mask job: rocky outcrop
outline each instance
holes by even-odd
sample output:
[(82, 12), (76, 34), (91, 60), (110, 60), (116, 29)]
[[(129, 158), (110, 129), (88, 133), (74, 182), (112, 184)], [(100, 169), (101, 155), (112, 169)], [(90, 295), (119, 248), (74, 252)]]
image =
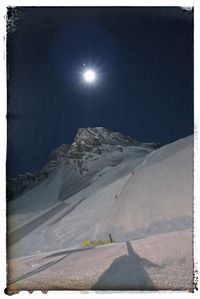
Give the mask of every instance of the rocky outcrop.
[[(73, 143), (71, 145), (67, 144), (63, 144), (52, 152), (46, 165), (38, 172), (33, 174), (29, 173), (22, 174), (16, 177), (7, 179), (7, 199), (13, 199), (35, 186), (46, 178), (50, 176), (58, 168), (61, 163), (67, 164), (71, 164), (80, 172), (80, 176), (86, 174), (88, 170), (87, 164), (89, 159), (100, 159), (102, 153), (113, 150), (123, 152), (123, 148), (129, 146), (137, 146), (155, 149), (161, 146), (152, 142), (147, 144), (138, 142), (136, 139), (122, 134), (102, 127), (98, 127), (92, 128), (88, 128), (79, 128)], [(118, 164), (120, 161), (110, 161), (110, 165), (114, 166)]]

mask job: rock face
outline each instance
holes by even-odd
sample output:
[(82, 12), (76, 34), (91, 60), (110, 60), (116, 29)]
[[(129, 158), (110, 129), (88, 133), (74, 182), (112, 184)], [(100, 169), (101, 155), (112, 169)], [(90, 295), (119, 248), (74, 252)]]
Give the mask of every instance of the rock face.
[[(13, 199), (17, 197), (26, 191), (32, 188), (42, 181), (47, 177), (53, 174), (54, 172), (59, 166), (62, 162), (67, 167), (68, 164), (73, 165), (80, 174), (82, 176), (87, 173), (88, 169), (87, 165), (90, 159), (101, 159), (101, 154), (114, 150), (123, 152), (123, 148), (128, 146), (132, 146), (148, 148), (152, 150), (160, 147), (160, 144), (150, 143), (140, 143), (134, 138), (106, 129), (102, 127), (97, 127), (93, 128), (79, 128), (73, 143), (71, 145), (67, 144), (63, 144), (52, 152), (46, 165), (38, 172), (33, 174), (29, 173), (22, 174), (16, 177), (11, 178), (7, 178), (7, 199)], [(110, 162), (110, 166), (115, 166), (120, 162), (114, 159)]]
[(79, 145), (94, 146), (99, 146), (103, 144), (118, 145), (128, 146), (131, 145), (137, 145), (138, 141), (135, 139), (131, 137), (125, 136), (117, 132), (114, 132), (110, 130), (106, 129), (102, 127), (97, 127), (95, 128), (81, 128), (79, 129), (75, 138), (75, 143), (78, 147)]

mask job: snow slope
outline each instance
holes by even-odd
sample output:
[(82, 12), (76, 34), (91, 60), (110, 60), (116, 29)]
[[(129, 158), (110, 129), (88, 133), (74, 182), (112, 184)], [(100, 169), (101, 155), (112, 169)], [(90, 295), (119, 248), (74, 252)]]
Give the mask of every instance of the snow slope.
[[(149, 235), (171, 231), (192, 228), (192, 222), (192, 136), (163, 147), (152, 152), (141, 159), (135, 159), (135, 155), (131, 154), (115, 167), (107, 166), (94, 175), (89, 185), (66, 200), (66, 207), (9, 248), (11, 256), (20, 256), (32, 254), (37, 252), (67, 248), (78, 248), (85, 239), (108, 239), (108, 234), (111, 233), (113, 240), (117, 242), (123, 240), (141, 238)], [(26, 224), (31, 213), (23, 213), (12, 217), (18, 219), (21, 227)], [(49, 184), (50, 191), (45, 189), (47, 194), (46, 201), (51, 197), (53, 187)], [(37, 205), (37, 209), (43, 207), (43, 198), (41, 197)], [(80, 201), (82, 202), (75, 209), (68, 213), (72, 206)], [(26, 200), (30, 197), (29, 193), (35, 191), (43, 187), (39, 186), (29, 192), (28, 191)], [(28, 209), (24, 202), (24, 198), (20, 198), (17, 202), (21, 201), (24, 205), (24, 209)], [(58, 185), (64, 184), (66, 180), (61, 180)], [(21, 221), (23, 215), (26, 222)], [(62, 176), (57, 175), (55, 178), (64, 176), (62, 172)], [(52, 183), (54, 187), (54, 179)]]
[[(123, 148), (122, 152), (111, 148), (101, 153), (101, 157), (93, 155), (87, 162), (88, 172), (77, 183), (78, 171), (71, 171), (63, 164), (49, 178), (14, 201), (10, 203), (11, 216), (10, 229), (13, 233), (26, 232), (27, 226), (33, 219), (36, 224), (40, 215), (44, 215), (44, 222), (25, 233), (8, 248), (9, 259), (16, 258), (11, 261), (13, 279), (25, 273), (33, 272), (33, 280), (26, 277), (16, 283), (20, 287), (26, 287), (28, 283), (38, 289), (40, 278), (48, 287), (52, 284), (59, 288), (75, 288), (108, 288), (114, 278), (114, 288), (120, 289), (124, 286), (131, 289), (138, 288), (143, 283), (145, 290), (150, 287), (157, 288), (182, 289), (192, 288), (192, 219), (193, 155), (193, 136), (189, 136), (155, 150), (134, 145)], [(99, 247), (82, 252), (82, 240), (108, 240), (111, 233), (114, 244)], [(34, 272), (37, 267), (43, 269), (42, 259), (52, 255), (54, 257), (61, 256), (61, 258), (51, 260), (48, 265), (52, 265), (54, 270), (52, 275), (48, 270), (45, 275), (42, 270)], [(131, 262), (136, 268), (128, 267), (129, 262), (124, 251), (124, 246), (132, 252)], [(68, 190), (70, 176), (74, 180), (72, 196)], [(64, 252), (78, 249), (78, 253), (69, 256)], [(143, 258), (159, 266), (155, 267), (145, 263)], [(132, 254), (136, 245), (140, 244), (136, 255)], [(58, 212), (52, 215), (51, 210), (56, 208)], [(141, 277), (134, 274), (136, 270), (141, 273)], [(84, 284), (82, 280), (82, 269), (84, 269)], [(130, 282), (129, 273), (135, 278)], [(119, 276), (112, 274), (120, 270)], [(85, 267), (81, 266), (85, 259)], [(146, 252), (143, 257), (143, 250)]]
[(109, 215), (104, 221), (103, 226), (98, 234), (98, 238), (105, 238), (109, 231), (112, 235), (114, 240), (118, 241), (137, 238), (152, 234), (188, 228), (192, 228), (192, 193), (193, 149), (192, 136), (184, 140), (168, 145), (147, 156), (137, 170), (132, 174), (119, 195), (116, 203)]
[(9, 262), (9, 277), (8, 292), (11, 293), (23, 290), (52, 290), (74, 289), (85, 290), (89, 289), (96, 290), (187, 290), (193, 291), (193, 274), (192, 251), (192, 234), (190, 230), (183, 230), (185, 231), (174, 232), (163, 234), (159, 234), (146, 238), (138, 240), (115, 243), (94, 248), (86, 248), (73, 251), (62, 250), (50, 252), (23, 258), (14, 259)]

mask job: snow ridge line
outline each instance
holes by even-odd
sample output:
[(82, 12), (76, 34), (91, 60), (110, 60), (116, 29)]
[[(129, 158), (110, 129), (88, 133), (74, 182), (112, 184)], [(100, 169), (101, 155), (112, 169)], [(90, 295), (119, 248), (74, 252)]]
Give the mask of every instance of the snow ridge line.
[[(138, 168), (140, 169), (139, 167), (146, 164), (146, 162), (155, 151), (150, 152), (148, 155), (146, 155), (144, 160), (139, 162), (133, 169), (129, 176), (127, 180), (120, 191), (118, 195), (117, 193), (117, 198), (120, 198), (124, 192), (125, 189), (132, 177), (136, 175), (137, 174), (136, 170), (137, 172)], [(147, 158), (146, 160), (146, 156), (148, 156)]]
[(120, 198), (124, 190), (129, 183), (130, 180), (134, 174), (132, 172), (127, 179), (127, 180), (120, 191), (118, 195), (117, 193), (117, 198)]

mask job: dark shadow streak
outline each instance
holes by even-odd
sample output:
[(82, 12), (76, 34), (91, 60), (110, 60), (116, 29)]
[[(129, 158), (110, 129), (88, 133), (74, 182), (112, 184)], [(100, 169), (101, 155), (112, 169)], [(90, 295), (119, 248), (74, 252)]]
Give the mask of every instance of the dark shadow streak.
[(149, 267), (156, 267), (160, 268), (161, 266), (155, 264), (145, 259), (140, 258), (140, 256), (134, 252), (130, 242), (128, 240), (126, 243), (127, 246), (128, 256), (126, 255), (120, 257), (114, 260), (110, 267), (103, 273), (95, 284), (92, 288), (94, 290), (155, 290), (156, 288), (145, 269), (144, 266)]
[(57, 205), (41, 215), (27, 223), (28, 224), (25, 224), (21, 227), (12, 232), (8, 233), (8, 246), (10, 246), (18, 241), (22, 239), (28, 234), (37, 228), (48, 220), (59, 212), (64, 208), (66, 207), (66, 203), (63, 202), (63, 203)]
[(64, 259), (68, 256), (70, 255), (70, 253), (65, 255), (59, 259), (55, 261), (52, 261), (36, 269), (21, 275), (19, 277), (12, 279), (9, 281), (8, 280), (8, 285), (9, 285), (18, 281), (25, 279), (38, 273), (58, 263)]
[(65, 254), (69, 254), (82, 251), (86, 251), (94, 248), (97, 246), (92, 246), (90, 247), (84, 248), (80, 248), (76, 249), (68, 250), (57, 252), (44, 257), (42, 258), (44, 259), (52, 257), (54, 257)]
[[(50, 219), (50, 218), (54, 216), (69, 205), (68, 203), (64, 202), (61, 203), (55, 206), (41, 215), (36, 218), (32, 220), (28, 223), (17, 229), (16, 230), (9, 233), (8, 233), (7, 237), (8, 243), (8, 247), (20, 240), (22, 239), (28, 234)], [(70, 213), (80, 204), (88, 197), (84, 197), (76, 203), (70, 208), (67, 210), (64, 217), (68, 215)], [(54, 224), (54, 222), (51, 223)]]
[(128, 240), (126, 243), (129, 256), (134, 256), (138, 258), (136, 259), (139, 259), (141, 264), (146, 267), (151, 267), (158, 268), (160, 269), (164, 267), (162, 266), (161, 266), (150, 261), (146, 259), (142, 258), (140, 258), (140, 256), (136, 253), (134, 251), (130, 242)]
[[(83, 198), (71, 207), (65, 212), (63, 213), (65, 214), (62, 214), (52, 221), (49, 225), (53, 225), (55, 224), (65, 217), (70, 213), (85, 200), (87, 197), (83, 197)], [(65, 203), (66, 206), (69, 205), (71, 204)]]

